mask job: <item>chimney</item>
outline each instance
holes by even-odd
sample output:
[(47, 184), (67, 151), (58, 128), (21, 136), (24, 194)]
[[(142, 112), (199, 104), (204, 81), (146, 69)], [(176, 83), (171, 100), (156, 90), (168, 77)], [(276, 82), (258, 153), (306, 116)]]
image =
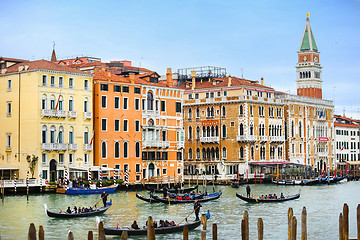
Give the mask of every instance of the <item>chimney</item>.
[(264, 79), (265, 78), (261, 77), (261, 85), (264, 85)]
[(230, 87), (232, 83), (232, 79), (230, 74), (228, 77), (228, 87)]
[(196, 89), (195, 88), (195, 86), (196, 82), (195, 84), (196, 71), (191, 71), (192, 81), (192, 90)]
[(166, 78), (167, 82), (167, 87), (173, 87), (172, 71), (172, 70), (171, 68), (167, 68)]
[(135, 74), (134, 73), (130, 73), (129, 76), (130, 82), (131, 84), (135, 84)]

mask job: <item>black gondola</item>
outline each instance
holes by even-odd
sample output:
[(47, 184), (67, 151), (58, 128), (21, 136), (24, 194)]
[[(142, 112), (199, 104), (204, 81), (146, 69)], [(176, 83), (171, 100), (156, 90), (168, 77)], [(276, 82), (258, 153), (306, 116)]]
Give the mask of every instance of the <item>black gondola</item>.
[(158, 196), (154, 196), (154, 199), (158, 200), (160, 202), (167, 204), (175, 204), (190, 203), (194, 203), (196, 199), (199, 202), (204, 202), (214, 200), (220, 198), (220, 197), (222, 194), (222, 192), (217, 192), (215, 193), (209, 194), (200, 198), (185, 200), (170, 199), (157, 197)]
[[(182, 225), (176, 226), (163, 227), (159, 227), (155, 228), (155, 234), (165, 234), (178, 232), (182, 232), (184, 227), (187, 226), (188, 230), (192, 230), (198, 227), (201, 223), (200, 219), (199, 221), (195, 221), (191, 223), (187, 223)], [(146, 228), (142, 229), (119, 228), (110, 228), (104, 227), (105, 234), (108, 235), (121, 235), (123, 231), (125, 231), (126, 230), (129, 236), (134, 235), (145, 235), (147, 234), (147, 230)]]
[(74, 213), (68, 214), (70, 213), (62, 212), (52, 212), (47, 209), (47, 205), (45, 204), (44, 203), (45, 210), (47, 214), (49, 217), (62, 218), (71, 218), (82, 217), (86, 217), (98, 215), (105, 213), (111, 206), (111, 203), (108, 203), (106, 207), (99, 208), (88, 212)]
[(158, 202), (157, 199), (151, 198), (146, 197), (141, 195), (137, 193), (136, 192), (136, 197), (140, 199), (141, 200), (151, 203), (155, 203)]
[[(167, 189), (167, 192), (176, 193), (176, 192), (178, 193), (188, 193), (197, 189), (199, 187), (197, 186), (192, 186), (194, 187), (179, 189), (177, 189), (177, 192), (176, 189)], [(161, 193), (163, 193), (163, 189), (154, 189), (154, 192)], [(146, 188), (150, 191), (151, 191), (151, 187), (146, 186), (148, 187)]]
[(300, 193), (291, 196), (287, 196), (284, 198), (278, 198), (266, 199), (256, 198), (258, 199), (253, 198), (249, 198), (237, 193), (236, 192), (236, 196), (241, 199), (247, 202), (251, 203), (255, 203), (266, 202), (266, 203), (273, 202), (280, 202), (292, 200), (296, 199), (300, 197)]

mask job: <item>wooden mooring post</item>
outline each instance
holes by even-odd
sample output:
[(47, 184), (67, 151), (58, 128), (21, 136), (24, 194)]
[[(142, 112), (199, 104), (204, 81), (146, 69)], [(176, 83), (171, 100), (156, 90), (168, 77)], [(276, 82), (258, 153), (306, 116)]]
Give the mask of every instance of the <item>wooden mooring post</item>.
[(188, 240), (188, 228), (186, 225), (183, 229), (183, 240)]
[(296, 240), (297, 228), (297, 221), (296, 216), (293, 216), (291, 222), (291, 240)]
[(292, 224), (293, 210), (294, 209), (290, 208), (288, 210), (288, 239), (291, 240), (291, 236)]
[(217, 225), (215, 222), (212, 226), (212, 238), (213, 240), (217, 240)]
[(343, 217), (342, 213), (340, 213), (339, 220), (339, 240), (344, 240), (344, 230), (343, 221)]
[(30, 223), (28, 234), (28, 240), (36, 240), (37, 238), (36, 233), (36, 229), (34, 223)]
[(258, 218), (258, 225), (257, 223), (258, 229), (258, 240), (263, 240), (263, 222), (262, 218)]
[(303, 207), (301, 221), (301, 240), (307, 240), (307, 214), (306, 207)]
[(203, 227), (202, 231), (201, 232), (201, 240), (206, 240), (206, 236), (207, 224), (207, 219), (205, 214), (202, 214), (201, 217), (201, 223)]
[(39, 237), (39, 240), (44, 240), (45, 239), (43, 226), (41, 224), (39, 227), (39, 235), (38, 233)]
[(88, 231), (88, 240), (93, 240), (93, 231)]
[(148, 217), (147, 226), (147, 240), (155, 240), (155, 230), (152, 217), (150, 216)]
[(121, 240), (127, 240), (128, 238), (128, 231), (123, 231), (121, 235)]
[(249, 224), (248, 213), (246, 210), (244, 213), (243, 219), (241, 223), (241, 230), (242, 240), (249, 240)]
[(68, 240), (74, 240), (74, 236), (72, 231), (70, 230), (69, 229), (68, 236)]
[(343, 227), (344, 231), (343, 229), (344, 240), (348, 240), (349, 238), (349, 209), (347, 204), (345, 203), (343, 207)]
[(98, 227), (98, 230), (99, 240), (105, 240), (106, 238), (104, 230), (103, 223), (101, 220)]
[(360, 240), (360, 204), (358, 204), (357, 209), (357, 239)]

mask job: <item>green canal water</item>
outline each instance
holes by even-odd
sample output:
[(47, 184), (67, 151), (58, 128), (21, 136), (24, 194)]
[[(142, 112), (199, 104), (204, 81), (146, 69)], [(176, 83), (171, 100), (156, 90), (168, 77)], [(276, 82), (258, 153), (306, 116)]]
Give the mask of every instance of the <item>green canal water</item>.
[[(313, 186), (280, 186), (268, 184), (256, 185), (251, 185), (252, 193), (256, 196), (272, 193), (290, 195), (301, 192), (300, 199), (283, 203), (251, 204), (244, 202), (235, 196), (236, 192), (245, 194), (245, 186), (235, 189), (228, 186), (215, 186), (216, 191), (221, 189), (223, 194), (220, 199), (202, 204), (202, 213), (209, 209), (212, 215), (208, 222), (207, 239), (211, 239), (211, 224), (218, 223), (218, 239), (241, 239), (240, 229), (242, 217), (245, 210), (249, 212), (250, 234), (250, 239), (257, 239), (257, 219), (262, 217), (264, 224), (264, 239), (287, 239), (287, 212), (289, 207), (294, 208), (294, 214), (298, 220), (298, 239), (300, 239), (301, 213), (304, 205), (307, 209), (308, 239), (316, 240), (333, 239), (338, 239), (338, 219), (344, 203), (349, 204), (350, 237), (356, 237), (356, 208), (360, 201), (360, 182), (349, 182), (331, 185)], [(58, 194), (44, 194), (42, 195), (30, 195), (28, 202), (25, 195), (17, 196), (5, 196), (5, 200), (0, 202), (0, 233), (1, 239), (26, 239), (30, 222), (35, 223), (37, 230), (39, 225), (43, 225), (46, 239), (67, 239), (67, 234), (69, 230), (73, 231), (75, 239), (87, 239), (87, 232), (91, 230), (96, 232), (96, 217), (71, 219), (59, 219), (49, 218), (45, 213), (43, 205), (46, 204), (50, 210), (57, 211), (60, 207), (64, 210), (69, 206), (89, 206), (95, 204), (101, 197), (97, 195), (81, 196), (70, 196)], [(111, 194), (113, 205), (105, 214), (100, 216), (105, 226), (130, 226), (135, 219), (142, 228), (150, 214), (157, 221), (161, 219), (173, 220), (178, 223), (193, 210), (193, 204), (177, 205), (169, 205), (160, 203), (150, 204), (137, 199), (134, 192), (126, 192), (121, 191)], [(170, 235), (157, 235), (155, 239), (182, 239), (182, 233)], [(200, 239), (201, 227), (189, 232), (189, 239)], [(146, 239), (146, 235), (142, 237), (131, 237), (128, 239)], [(140, 194), (148, 196), (147, 191), (139, 191)], [(214, 187), (208, 186), (206, 191), (211, 192)], [(111, 239), (120, 239), (120, 237), (107, 237)], [(193, 220), (195, 216), (191, 215), (188, 220)], [(203, 191), (203, 186), (199, 189)]]

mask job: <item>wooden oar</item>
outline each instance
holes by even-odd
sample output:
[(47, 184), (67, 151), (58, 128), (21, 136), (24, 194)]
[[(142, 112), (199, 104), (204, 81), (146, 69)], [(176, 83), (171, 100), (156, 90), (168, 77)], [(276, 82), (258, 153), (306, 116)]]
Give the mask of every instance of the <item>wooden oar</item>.
[(195, 209), (189, 214), (180, 222), (176, 225), (178, 226), (186, 219), (193, 213), (195, 212), (195, 210), (201, 206), (199, 206)]
[(99, 201), (94, 204), (95, 207), (103, 198), (102, 197)]
[(257, 203), (258, 201), (251, 192), (253, 198), (256, 200)]

